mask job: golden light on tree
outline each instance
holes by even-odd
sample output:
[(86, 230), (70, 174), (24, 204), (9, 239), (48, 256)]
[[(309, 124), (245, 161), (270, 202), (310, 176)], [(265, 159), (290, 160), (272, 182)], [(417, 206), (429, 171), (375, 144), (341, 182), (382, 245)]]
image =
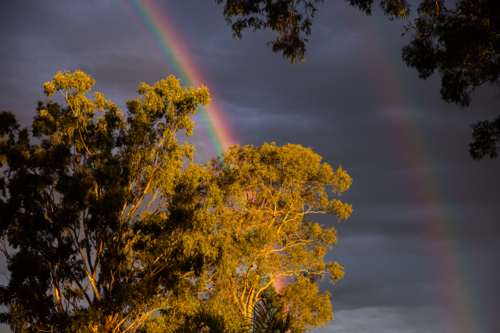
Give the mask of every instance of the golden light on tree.
[[(7, 307), (0, 320), (20, 332), (103, 332), (168, 331), (200, 328), (210, 322), (218, 328), (242, 330), (256, 309), (267, 316), (273, 313), (273, 324), (300, 330), (324, 325), (332, 319), (329, 292), (319, 293), (318, 282), (326, 276), (333, 282), (343, 277), (343, 269), (338, 263), (324, 262), (325, 253), (338, 241), (334, 227), (326, 228), (307, 219), (315, 214), (332, 214), (339, 220), (350, 216), (351, 206), (335, 198), (348, 188), (353, 181), (341, 167), (335, 171), (310, 149), (295, 145), (277, 147), (274, 143), (261, 146), (230, 147), (223, 157), (203, 165), (193, 163), (194, 146), (177, 143), (176, 136), (181, 130), (191, 135), (194, 124), (191, 118), (199, 105), (210, 102), (207, 88), (181, 88), (180, 81), (171, 76), (151, 86), (142, 83), (138, 89), (140, 98), (127, 101), (127, 115), (97, 92), (92, 100), (86, 97), (95, 82), (88, 74), (78, 71), (57, 74), (43, 86), (49, 101), (39, 102), (32, 126), (21, 129), (13, 112), (0, 112), (0, 152), (2, 167), (0, 186), (0, 223), (2, 250), (12, 276), (8, 285), (1, 288), (1, 303)], [(287, 286), (276, 292), (273, 282), (283, 277), (292, 278)], [(64, 97), (63, 105), (50, 100), (57, 92)]]

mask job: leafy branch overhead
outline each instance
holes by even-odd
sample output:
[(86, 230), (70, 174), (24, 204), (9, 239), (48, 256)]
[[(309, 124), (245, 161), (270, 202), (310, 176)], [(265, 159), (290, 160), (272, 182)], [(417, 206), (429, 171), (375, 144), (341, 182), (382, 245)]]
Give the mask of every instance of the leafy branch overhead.
[[(245, 0), (241, 1), (225, 0), (214, 0), (219, 4), (224, 4), (223, 14), (226, 21), (232, 27), (233, 37), (241, 38), (243, 30), (250, 28), (254, 30), (269, 29), (279, 34), (269, 43), (274, 53), (282, 53), (285, 59), (290, 59), (291, 64), (295, 64), (296, 60), (305, 61), (306, 44), (308, 40), (304, 36), (310, 35), (315, 13), (317, 12), (319, 4), (325, 0)], [(393, 18), (407, 17), (410, 9), (406, 0), (380, 0), (380, 6), (385, 14)], [(359, 9), (366, 14), (371, 14), (373, 0), (346, 0), (351, 5)]]
[[(407, 24), (405, 34), (411, 35), (411, 40), (402, 50), (403, 61), (409, 66), (417, 70), (421, 78), (426, 79), (437, 72), (441, 77), (441, 96), (444, 101), (465, 107), (469, 106), (473, 98), (475, 89), (487, 85), (500, 88), (500, 1), (496, 0), (421, 0), (417, 10), (418, 16), (414, 21)], [(234, 37), (242, 38), (242, 31), (248, 28), (255, 30), (268, 29), (277, 32), (277, 36), (269, 43), (274, 53), (280, 53), (293, 64), (298, 60), (304, 61), (307, 40), (304, 36), (310, 35), (315, 14), (323, 0), (214, 0), (219, 4), (224, 4), (223, 16), (232, 29)], [(474, 142), (470, 144), (469, 152), (474, 159), (480, 159), (486, 156), (497, 157), (500, 150), (499, 126), (500, 116), (494, 120), (481, 122), (472, 125)], [(379, 0), (379, 5), (385, 14), (391, 19), (403, 18), (408, 20), (410, 13), (410, 6), (406, 0)], [(353, 6), (370, 16), (374, 0), (345, 0)]]
[[(444, 0), (433, 1), (425, 0), (420, 5), (418, 9), (419, 15), (414, 24), (408, 25), (408, 30), (413, 35), (411, 42), (402, 49), (402, 56), (407, 65), (417, 69), (420, 77), (427, 80), (435, 71), (439, 72), (441, 79), (441, 96), (444, 101), (466, 107), (470, 105), (476, 88), (486, 85), (500, 88), (500, 2), (496, 0), (465, 0), (457, 2), (455, 8), (446, 7)], [(493, 158), (497, 157), (500, 150), (500, 115), (495, 120), (479, 122), (472, 125), (474, 142), (469, 145), (469, 151), (472, 157), (477, 160), (487, 156)]]

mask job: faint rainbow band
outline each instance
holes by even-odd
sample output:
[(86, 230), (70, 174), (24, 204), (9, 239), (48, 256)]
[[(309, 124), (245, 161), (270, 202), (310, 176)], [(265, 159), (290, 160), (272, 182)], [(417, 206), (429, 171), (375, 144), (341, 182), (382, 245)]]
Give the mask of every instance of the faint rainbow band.
[[(393, 64), (397, 61), (402, 62), (389, 49), (389, 44), (377, 21), (373, 20), (369, 23), (371, 35), (367, 38), (371, 40), (373, 53), (370, 54), (372, 71), (371, 75), (375, 86), (379, 88), (379, 93), (381, 101), (397, 110), (393, 111), (385, 110), (392, 122), (391, 126), (397, 146), (404, 147), (406, 153), (402, 155), (405, 162), (422, 171), (415, 176), (419, 179), (408, 179), (411, 184), (408, 188), (416, 189), (417, 200), (420, 205), (431, 211), (431, 216), (423, 221), (421, 228), (434, 245), (431, 252), (432, 261), (431, 265), (439, 280), (449, 282), (454, 285), (444, 289), (440, 297), (447, 305), (450, 332), (462, 333), (475, 332), (482, 332), (479, 322), (478, 309), (474, 309), (478, 303), (473, 301), (474, 297), (470, 289), (474, 287), (471, 276), (471, 272), (465, 259), (455, 243), (456, 231), (451, 214), (445, 208), (446, 198), (444, 197), (442, 181), (435, 176), (430, 168), (437, 165), (438, 157), (433, 155), (424, 127), (420, 122), (418, 115), (422, 106), (418, 100), (424, 97), (416, 95), (413, 88), (406, 82)], [(418, 184), (416, 188), (412, 184)]]

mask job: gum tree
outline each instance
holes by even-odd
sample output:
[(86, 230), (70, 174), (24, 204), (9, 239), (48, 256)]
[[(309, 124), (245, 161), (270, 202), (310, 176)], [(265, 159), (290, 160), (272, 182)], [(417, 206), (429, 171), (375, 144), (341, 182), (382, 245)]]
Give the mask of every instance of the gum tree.
[[(0, 231), (2, 251), (6, 258), (10, 275), (9, 284), (0, 288), (1, 303), (9, 309), (1, 315), (1, 321), (10, 325), (15, 332), (48, 332), (79, 331), (98, 332), (135, 331), (150, 314), (160, 309), (173, 312), (193, 306), (192, 290), (196, 287), (192, 280), (199, 265), (195, 253), (183, 250), (185, 236), (198, 227), (183, 220), (172, 202), (173, 195), (183, 178), (183, 170), (193, 155), (193, 146), (177, 143), (176, 135), (183, 130), (190, 136), (193, 130), (192, 116), (199, 105), (210, 103), (207, 88), (184, 88), (176, 78), (170, 77), (151, 86), (142, 83), (137, 90), (141, 98), (127, 101), (127, 113), (125, 117), (117, 106), (96, 92), (91, 100), (86, 95), (96, 82), (87, 74), (77, 71), (56, 74), (52, 81), (44, 84), (44, 90), (49, 99), (39, 103), (32, 126), (21, 129), (13, 113), (4, 111), (0, 115), (0, 155), (2, 167), (0, 181)], [(52, 96), (62, 94), (63, 103), (53, 102)]]
[[(323, 325), (333, 319), (328, 291), (320, 294), (318, 283), (326, 277), (333, 283), (343, 277), (344, 271), (338, 263), (324, 262), (325, 253), (338, 241), (336, 231), (333, 226), (327, 227), (309, 220), (317, 214), (330, 214), (338, 220), (348, 217), (352, 210), (351, 206), (335, 198), (348, 188), (352, 181), (348, 174), (340, 167), (335, 171), (309, 148), (293, 145), (278, 147), (274, 144), (266, 144), (256, 148), (252, 146), (232, 147), (223, 156), (223, 160), (214, 160), (208, 165), (209, 181), (204, 187), (204, 196), (199, 196), (202, 212), (196, 217), (214, 226), (214, 230), (204, 242), (205, 257), (208, 265), (204, 273), (207, 281), (206, 306), (237, 323), (251, 317), (257, 304), (262, 301), (272, 302), (293, 320), (294, 330), (301, 331)], [(287, 285), (279, 290), (274, 286), (287, 279)]]
[[(176, 135), (181, 131), (192, 134), (194, 124), (191, 118), (198, 105), (210, 102), (207, 88), (182, 88), (178, 79), (170, 77), (151, 86), (142, 83), (138, 88), (139, 98), (127, 101), (127, 115), (97, 92), (92, 99), (85, 97), (95, 83), (85, 72), (57, 73), (44, 87), (48, 100), (39, 102), (32, 126), (21, 129), (13, 112), (0, 112), (0, 224), (1, 250), (6, 259), (10, 276), (8, 285), (0, 287), (0, 302), (8, 309), (0, 315), (0, 320), (17, 332), (149, 332), (206, 329), (208, 322), (224, 331), (248, 330), (249, 319), (256, 311), (262, 314), (258, 327), (290, 327), (295, 332), (323, 325), (332, 319), (329, 292), (319, 293), (318, 282), (327, 276), (332, 283), (343, 277), (343, 268), (338, 264), (324, 261), (325, 254), (337, 241), (336, 230), (307, 220), (315, 214), (332, 214), (339, 220), (350, 216), (351, 206), (330, 196), (339, 195), (351, 185), (351, 179), (341, 167), (335, 171), (310, 149), (295, 145), (236, 146), (206, 165), (192, 164), (194, 147), (176, 142)], [(279, 290), (274, 285), (286, 276), (288, 285)], [(62, 94), (63, 103), (53, 101), (54, 94)]]

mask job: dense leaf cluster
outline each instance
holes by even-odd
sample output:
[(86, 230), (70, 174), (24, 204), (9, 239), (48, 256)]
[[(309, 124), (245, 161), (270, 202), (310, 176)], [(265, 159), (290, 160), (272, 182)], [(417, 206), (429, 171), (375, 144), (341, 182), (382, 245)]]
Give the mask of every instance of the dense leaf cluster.
[[(450, 103), (455, 103), (463, 107), (469, 106), (475, 89), (484, 85), (500, 87), (500, 2), (496, 0), (466, 0), (458, 1), (454, 8), (446, 7), (444, 0), (423, 0), (418, 9), (419, 15), (414, 25), (410, 24), (408, 28), (413, 34), (412, 41), (402, 49), (403, 60), (410, 66), (418, 70), (420, 78), (426, 79), (437, 70), (441, 77), (441, 88), (440, 92), (443, 100)], [(500, 116), (494, 121), (484, 121), (472, 125), (474, 142), (470, 144), (469, 152), (474, 159), (480, 159), (486, 156), (493, 158), (497, 157), (500, 150)]]
[(468, 106), (471, 101), (471, 93), (478, 87), (484, 84), (491, 84), (500, 85), (500, 2), (493, 0), (463, 0), (458, 2), (455, 8), (446, 8), (444, 0), (433, 1), (423, 0), (418, 9), (419, 17), (415, 20), (415, 24), (408, 27), (413, 33), (412, 41), (402, 49), (403, 60), (410, 66), (418, 70), (420, 78), (426, 79), (436, 71), (440, 73), (442, 84), (441, 93), (443, 100), (463, 106)]
[(474, 142), (469, 145), (469, 151), (473, 159), (477, 160), (481, 159), (485, 156), (489, 156), (491, 158), (497, 158), (500, 151), (500, 116), (499, 116), (492, 121), (480, 121), (472, 125)]

